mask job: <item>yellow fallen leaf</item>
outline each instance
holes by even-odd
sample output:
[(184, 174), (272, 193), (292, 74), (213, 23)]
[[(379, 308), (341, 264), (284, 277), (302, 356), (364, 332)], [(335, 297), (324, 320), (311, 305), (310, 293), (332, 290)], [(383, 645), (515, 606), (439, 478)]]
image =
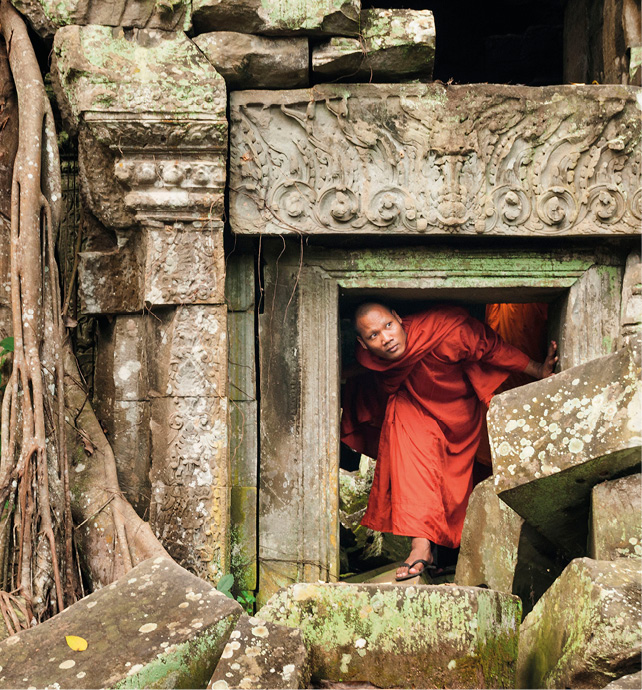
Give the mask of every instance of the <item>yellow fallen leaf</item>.
[(68, 645), (72, 650), (77, 651), (85, 651), (88, 645), (87, 641), (83, 638), (78, 636), (70, 635), (66, 637), (66, 641)]

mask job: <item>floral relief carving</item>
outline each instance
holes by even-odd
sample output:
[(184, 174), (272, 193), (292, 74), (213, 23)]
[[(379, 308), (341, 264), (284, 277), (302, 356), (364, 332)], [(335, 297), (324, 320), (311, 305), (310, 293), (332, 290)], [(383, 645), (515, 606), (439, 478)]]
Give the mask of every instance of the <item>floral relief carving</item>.
[(453, 233), (542, 235), (635, 234), (640, 214), (640, 125), (633, 89), (619, 86), (537, 88), (483, 85), (446, 87), (441, 85), (358, 85), (344, 86), (322, 85), (312, 91), (264, 92), (261, 99), (238, 92), (231, 95), (231, 221), (234, 231), (244, 233)]

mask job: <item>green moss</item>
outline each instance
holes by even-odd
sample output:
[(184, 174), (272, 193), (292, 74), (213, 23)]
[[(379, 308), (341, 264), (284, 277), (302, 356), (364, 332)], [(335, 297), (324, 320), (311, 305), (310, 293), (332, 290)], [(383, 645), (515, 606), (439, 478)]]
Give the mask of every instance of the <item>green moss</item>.
[(196, 639), (169, 648), (141, 669), (115, 686), (119, 688), (191, 688), (206, 687), (222, 652), (222, 648), (230, 626), (228, 620), (221, 620), (208, 631)]

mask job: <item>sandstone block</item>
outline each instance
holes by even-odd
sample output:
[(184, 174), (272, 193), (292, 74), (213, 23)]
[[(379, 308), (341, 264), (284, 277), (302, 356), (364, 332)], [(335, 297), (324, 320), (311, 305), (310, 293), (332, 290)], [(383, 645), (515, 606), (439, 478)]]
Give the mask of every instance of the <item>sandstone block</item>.
[(238, 31), (248, 33), (287, 35), (300, 33), (310, 35), (355, 35), (358, 30), (360, 0), (312, 0), (302, 3), (297, 0), (283, 0), (277, 3), (267, 3), (260, 0), (192, 0), (192, 18), (194, 27), (197, 33), (212, 31)]
[(370, 9), (361, 11), (360, 38), (332, 37), (329, 42), (314, 49), (312, 56), (312, 71), (327, 79), (343, 78), (348, 81), (394, 81), (400, 79), (419, 78), (428, 81), (432, 78), (435, 48), (435, 26), (432, 12), (428, 10), (382, 9)]
[[(48, 621), (0, 642), (0, 682), (3, 687), (21, 688), (36, 687), (91, 688), (127, 687), (132, 688), (154, 687), (158, 688), (205, 687), (241, 613), (240, 605), (217, 591), (210, 585), (164, 557), (144, 561), (120, 580), (86, 597)], [(88, 643), (84, 652), (71, 651), (65, 640), (66, 635), (82, 636)]]
[(614, 354), (597, 359), (554, 376), (495, 396), (489, 408), (488, 423), (493, 461), (495, 490), (501, 498), (548, 539), (565, 550), (571, 557), (585, 554), (590, 493), (594, 484), (632, 472), (638, 469), (642, 439), (640, 407), (640, 365), (629, 349), (623, 349)]
[(218, 71), (225, 79), (228, 90), (245, 89), (296, 88), (307, 86), (309, 55), (308, 42), (306, 38), (272, 38), (229, 31), (216, 31), (197, 36), (194, 41)]
[(255, 302), (255, 271), (256, 261), (253, 255), (234, 252), (227, 256), (226, 271), (225, 298), (229, 311), (247, 311), (253, 309)]
[(629, 556), (642, 557), (642, 492), (641, 475), (639, 473), (617, 480), (604, 482), (595, 486), (592, 491), (591, 500), (591, 517), (588, 556), (598, 560), (613, 560), (617, 558)]
[(97, 413), (101, 422), (106, 428), (115, 458), (120, 487), (141, 517), (148, 520), (151, 491), (149, 476), (151, 464), (150, 403), (146, 401), (115, 401), (110, 410), (104, 415), (106, 406), (102, 404)]
[(619, 342), (621, 347), (631, 340), (639, 339), (642, 331), (642, 264), (640, 250), (633, 250), (627, 258), (622, 285), (622, 308), (620, 321), (621, 329)]
[(225, 272), (222, 227), (195, 227), (191, 225), (174, 224), (159, 228), (150, 228), (147, 232), (147, 246), (144, 297), (146, 303), (153, 306), (187, 304), (224, 304), (224, 281)]
[(84, 251), (79, 254), (78, 283), (78, 290), (81, 312), (85, 314), (111, 314), (136, 312), (142, 310), (143, 305), (144, 258), (139, 246), (141, 242), (132, 232), (128, 237), (123, 237), (122, 247), (98, 251)]
[(230, 399), (236, 401), (247, 401), (256, 399), (255, 346), (256, 348), (254, 312), (250, 311), (244, 312), (229, 312), (228, 317), (229, 349), (228, 353), (229, 361), (229, 391)]
[[(537, 236), (584, 235), (637, 235), (640, 219), (638, 182), (635, 162), (639, 145), (639, 123), (634, 88), (613, 85), (536, 87), (488, 85), (394, 84), (322, 85), (310, 90), (264, 92), (239, 91), (231, 95), (230, 220), (233, 232), (244, 234), (469, 234)], [(604, 169), (616, 149), (622, 169), (616, 184), (606, 184), (595, 171)], [(560, 146), (574, 152), (564, 172), (553, 160)], [(603, 133), (621, 128), (622, 135), (612, 139)], [(519, 181), (513, 175), (517, 165), (520, 170)]]
[(637, 560), (623, 559), (607, 562), (583, 558), (572, 561), (525, 619), (520, 629), (518, 672), (518, 688), (600, 688), (623, 674), (638, 670), (642, 645), (640, 565)]
[(132, 36), (126, 35), (122, 29), (114, 30), (107, 26), (65, 26), (57, 32), (54, 41), (52, 75), (59, 102), (69, 122), (77, 126), (82, 113), (94, 111), (121, 113), (182, 112), (206, 114), (225, 122), (225, 82), (183, 32), (169, 33), (150, 30), (135, 32)]
[(230, 400), (230, 460), (232, 485), (239, 486), (251, 486), (256, 487), (258, 483), (258, 428), (257, 401), (238, 401)]
[(161, 29), (167, 31), (187, 29), (189, 25), (189, 2), (185, 0), (162, 0), (158, 2), (151, 0), (87, 0), (66, 0), (62, 2), (55, 0), (15, 0), (14, 5), (42, 37), (52, 37), (60, 27), (71, 24), (80, 25), (94, 24), (98, 25)]
[(98, 330), (95, 375), (95, 384), (100, 393), (98, 404), (114, 401), (135, 401), (146, 400), (148, 396), (148, 359), (147, 316), (136, 315), (116, 316), (111, 321), (101, 320)]
[(230, 499), (227, 439), (227, 407), (225, 398), (174, 397), (151, 399), (152, 463), (150, 474), (152, 493), (150, 512), (150, 522), (155, 532), (172, 557), (204, 578), (216, 581), (229, 570), (229, 521)]
[(322, 678), (334, 681), (367, 681), (381, 687), (428, 687), (493, 688), (514, 687), (518, 623), (522, 607), (517, 597), (484, 589), (438, 586), (355, 585), (343, 584), (296, 584), (280, 591), (260, 610), (261, 617), (269, 621), (300, 629), (311, 655), (312, 681)]
[(467, 586), (486, 586), (490, 589), (515, 594), (521, 598), (525, 616), (562, 570), (555, 558), (555, 548), (532, 528), (495, 493), (492, 476), (475, 486), (469, 500), (455, 575), (455, 584)]
[(243, 615), (232, 633), (208, 686), (214, 690), (233, 688), (249, 688), (292, 689), (309, 687), (310, 672), (308, 660), (308, 654), (299, 629), (274, 624), (255, 617)]
[(225, 306), (186, 305), (160, 311), (145, 321), (151, 331), (148, 342), (151, 350), (149, 368), (150, 386), (155, 395), (178, 397), (225, 397), (227, 384), (227, 311)]
[[(588, 362), (599, 357), (613, 353), (617, 347), (620, 331), (621, 290), (623, 270), (621, 266), (592, 266), (581, 277), (568, 291), (559, 309), (560, 334), (559, 339), (559, 369), (565, 370)], [(594, 308), (599, 303), (600, 309)]]

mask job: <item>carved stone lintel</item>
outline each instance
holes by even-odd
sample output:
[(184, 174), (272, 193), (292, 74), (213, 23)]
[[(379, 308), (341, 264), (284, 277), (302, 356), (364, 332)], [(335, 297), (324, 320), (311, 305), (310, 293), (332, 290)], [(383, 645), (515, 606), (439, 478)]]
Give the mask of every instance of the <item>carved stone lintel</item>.
[(233, 231), (250, 234), (470, 234), (541, 236), (576, 235), (637, 235), (642, 214), (640, 130), (635, 88), (618, 86), (561, 86), (537, 88), (489, 85), (361, 85), (317, 85), (312, 91), (236, 92), (231, 95), (231, 129), (230, 216)]

